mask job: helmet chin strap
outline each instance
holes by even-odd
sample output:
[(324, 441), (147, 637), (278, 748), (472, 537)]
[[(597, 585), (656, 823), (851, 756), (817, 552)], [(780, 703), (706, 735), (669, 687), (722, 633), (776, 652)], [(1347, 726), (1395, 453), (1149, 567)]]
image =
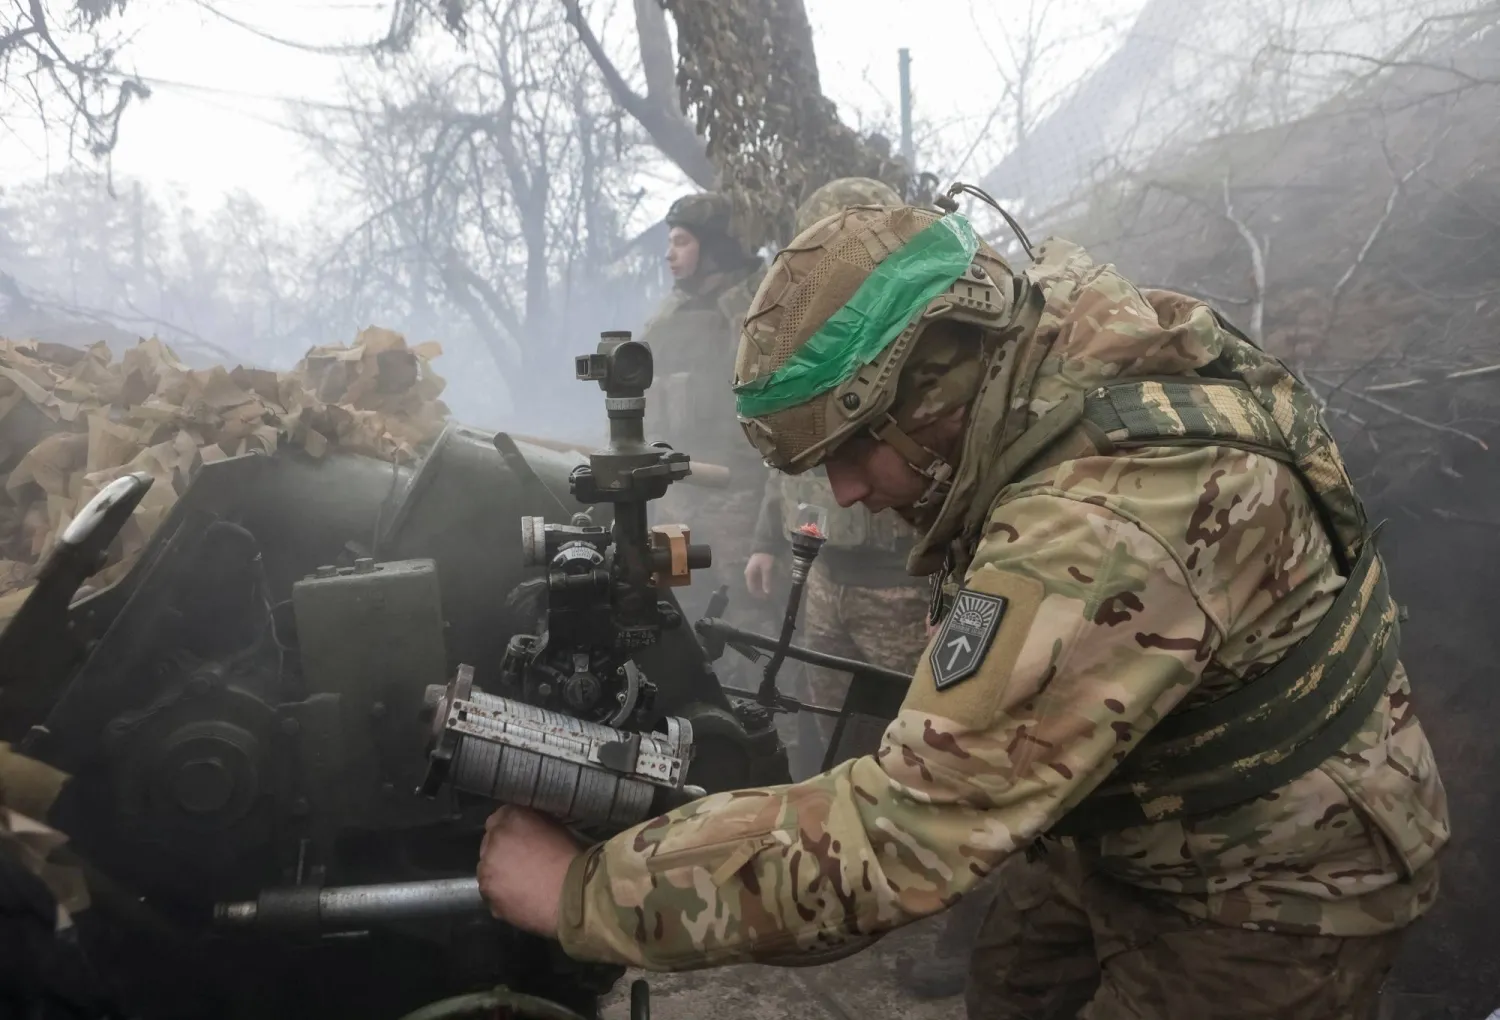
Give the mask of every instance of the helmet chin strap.
[(954, 471), (952, 466), (937, 453), (914, 440), (900, 428), (893, 416), (886, 414), (882, 420), (869, 426), (870, 433), (878, 440), (888, 444), (916, 471), (928, 480), (928, 485), (922, 496), (909, 508), (914, 511), (920, 511), (941, 503), (949, 492)]

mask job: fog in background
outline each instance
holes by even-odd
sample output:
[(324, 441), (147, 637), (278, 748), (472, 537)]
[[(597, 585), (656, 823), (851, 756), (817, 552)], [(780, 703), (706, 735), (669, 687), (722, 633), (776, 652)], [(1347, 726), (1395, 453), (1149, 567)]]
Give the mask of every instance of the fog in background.
[[(158, 334), (194, 363), (229, 361), (286, 369), (312, 344), (349, 341), (366, 324), (397, 329), (414, 342), (439, 340), (449, 405), (465, 421), (576, 432), (582, 387), (568, 386), (570, 358), (604, 328), (640, 328), (671, 285), (662, 264), (665, 207), (705, 176), (702, 152), (664, 151), (619, 87), (651, 111), (675, 113), (670, 19), (626, 1), (492, 0), (466, 4), (461, 36), (443, 22), (450, 5), (329, 0), (139, 0), (77, 6), (108, 15), (89, 27), (64, 3), (51, 3), (53, 37), (70, 54), (100, 40), (116, 49), (93, 91), (94, 121), (80, 125), (70, 102), (91, 92), (29, 69), (24, 54), (10, 56), (0, 129), (0, 331), (44, 333), (55, 319), (91, 322), (117, 346)], [(1036, 235), (1066, 221), (1070, 203), (1203, 139), (1290, 122), (1360, 81), (1386, 59), (1408, 57), (1466, 4), (1369, 0), (1177, 0), (929, 2), (806, 0), (823, 87), (849, 125), (899, 142), (897, 47), (911, 51), (914, 165), (940, 179), (976, 179), (1015, 207)]]
[[(32, 324), (17, 306), (119, 327), (118, 343), (155, 332), (190, 360), (288, 368), (312, 344), (349, 341), (363, 325), (378, 324), (445, 347), (435, 367), (449, 382), (446, 399), (461, 419), (498, 427), (520, 419), (527, 431), (576, 431), (588, 389), (570, 382), (572, 353), (591, 347), (599, 329), (641, 327), (669, 289), (660, 219), (673, 199), (698, 186), (617, 100), (607, 76), (615, 71), (631, 90), (676, 113), (670, 37), (643, 40), (637, 3), (605, 0), (577, 8), (611, 67), (591, 57), (559, 0), (469, 3), (464, 39), (398, 3), (135, 0), (97, 30), (120, 47), (115, 66), (135, 74), (151, 95), (128, 102), (109, 158), (89, 159), (86, 135), (59, 94), (43, 110), (32, 96), (12, 86), (0, 108), (0, 273), (11, 307), (0, 334)], [(1035, 3), (1020, 15), (1040, 46), (1033, 54), (1012, 47), (1016, 14), (963, 0), (925, 4), (919, 17), (897, 0), (852, 5), (844, 0), (809, 1), (823, 85), (851, 125), (898, 139), (898, 45), (911, 49), (918, 163), (936, 173), (980, 175), (994, 167), (1020, 134), (1012, 116), (1034, 121), (1118, 42), (1140, 4)], [(977, 95), (974, 82), (1017, 77), (1028, 97)], [(380, 45), (408, 16), (413, 26), (400, 54)]]
[[(1401, 1018), (1478, 1017), (1500, 1005), (1494, 805), (1497, 634), (1487, 596), (1500, 543), (1500, 131), (1500, 5), (1492, 0), (1022, 0), (806, 1), (821, 88), (845, 125), (902, 149), (897, 48), (911, 51), (913, 170), (982, 184), (1016, 214), (1035, 240), (1054, 232), (1084, 243), (1143, 285), (1170, 286), (1206, 299), (1303, 375), (1321, 401), (1375, 521), (1404, 608), (1404, 654), (1448, 787), (1455, 823), (1441, 903), (1415, 933), (1390, 986)], [(28, 27), (29, 2), (0, 8), (0, 336), (128, 346), (154, 333), (191, 363), (290, 368), (312, 345), (350, 341), (369, 324), (444, 346), (435, 364), (456, 417), (477, 424), (587, 441), (604, 423), (597, 389), (572, 381), (572, 360), (604, 329), (639, 329), (668, 292), (661, 218), (675, 197), (713, 182), (713, 168), (676, 98), (673, 22), (653, 0), (396, 0), (59, 1), (46, 35)], [(965, 209), (999, 248), (1020, 258), (1019, 245), (981, 205)]]

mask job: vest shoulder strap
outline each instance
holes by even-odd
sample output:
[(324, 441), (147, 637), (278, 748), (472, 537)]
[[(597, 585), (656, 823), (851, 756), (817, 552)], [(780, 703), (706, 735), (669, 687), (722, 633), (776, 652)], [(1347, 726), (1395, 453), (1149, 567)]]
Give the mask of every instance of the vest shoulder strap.
[[(1237, 380), (1177, 377), (1165, 379), (1132, 378), (1097, 386), (1083, 394), (1075, 393), (1053, 407), (1003, 451), (993, 470), (983, 479), (970, 509), (965, 531), (974, 532), (993, 508), (1001, 490), (1031, 465), (1039, 465), (1046, 454), (1059, 448), (1063, 439), (1081, 428), (1096, 454), (1120, 449), (1150, 446), (1230, 446), (1247, 449), (1289, 463), (1294, 462), (1280, 428), (1245, 385)], [(1076, 446), (1068, 445), (1069, 457), (1077, 454)]]
[(1244, 384), (1236, 380), (1170, 378), (1166, 379), (1131, 379), (1096, 387), (1085, 399), (1083, 420), (1113, 447), (1176, 445), (1229, 445), (1253, 450), (1286, 462), (1291, 459), (1287, 444), (1277, 424)]

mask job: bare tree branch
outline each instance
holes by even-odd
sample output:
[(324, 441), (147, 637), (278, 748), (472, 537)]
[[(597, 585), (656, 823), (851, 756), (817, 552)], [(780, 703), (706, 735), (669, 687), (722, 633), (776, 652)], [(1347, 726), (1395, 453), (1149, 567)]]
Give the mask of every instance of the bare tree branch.
[(194, 4), (211, 15), (251, 35), (290, 49), (329, 56), (351, 56), (400, 51), (409, 46), (415, 27), (414, 11), (402, 3), (396, 3), (393, 7), (391, 22), (385, 35), (368, 43), (329, 45), (306, 43), (275, 34), (223, 11), (208, 0), (193, 0)]
[(494, 326), (494, 320), (498, 320), (501, 326), (513, 339), (522, 336), (521, 325), (508, 302), (486, 281), (461, 261), (455, 252), (442, 266), (442, 276), (449, 298), (465, 311), (476, 328), (481, 332), (492, 355), (500, 365), (512, 371), (519, 371), (521, 366), (506, 339)]
[[(1395, 172), (1387, 140), (1383, 135), (1381, 139), (1381, 149), (1393, 177), (1393, 184), (1385, 202), (1383, 212), (1372, 227), (1353, 261), (1335, 283), (1331, 294), (1328, 321), (1330, 325), (1336, 320), (1340, 302), (1345, 289), (1364, 264), (1371, 250), (1380, 238), (1390, 220), (1407, 184), (1433, 160), (1433, 152), (1399, 177)], [(1437, 142), (1448, 133), (1444, 131), (1432, 148), (1435, 152)]]
[(1495, 530), (1500, 530), (1500, 521), (1483, 519), (1452, 512), (1442, 508), (1433, 508), (1432, 513), (1440, 519), (1445, 521), (1470, 525)]
[(1264, 317), (1266, 293), (1266, 253), (1269, 247), (1269, 239), (1264, 240), (1258, 239), (1247, 223), (1236, 214), (1232, 200), (1230, 176), (1227, 172), (1223, 180), (1223, 190), (1224, 216), (1235, 228), (1248, 247), (1252, 265), (1252, 280), (1254, 287), (1254, 295), (1251, 301), (1251, 315), (1250, 328), (1252, 337), (1258, 342), (1263, 338)]
[(1430, 385), (1438, 382), (1473, 378), (1500, 373), (1500, 363), (1463, 370), (1450, 372), (1436, 379), (1413, 379), (1400, 382), (1364, 387), (1363, 393), (1373, 393), (1390, 392)]
[[(0, 14), (0, 96), (29, 91), (34, 115), (47, 127), (51, 122), (51, 111), (57, 103), (66, 111), (63, 118), (71, 130), (81, 125), (88, 152), (97, 157), (107, 156), (117, 144), (120, 119), (131, 101), (148, 97), (151, 92), (137, 76), (122, 74), (115, 65), (116, 48), (103, 42), (95, 29), (104, 19), (126, 6), (123, 0), (94, 3), (75, 0), (71, 29), (82, 31), (84, 40), (77, 48), (71, 38), (66, 46), (54, 29), (55, 18), (43, 0), (16, 0), (10, 5), (13, 21)], [(19, 88), (11, 79), (18, 75), (24, 82)]]
[[(1461, 437), (1477, 445), (1484, 451), (1489, 449), (1485, 440), (1478, 436), (1455, 427), (1434, 422), (1409, 413), (1392, 405), (1358, 391), (1346, 389), (1342, 391), (1352, 397), (1395, 417), (1432, 430)], [(1308, 378), (1321, 385), (1337, 389), (1337, 385), (1331, 381), (1309, 374)]]
[[(641, 6), (654, 6), (654, 0), (636, 0), (638, 25), (646, 24), (650, 29), (638, 29), (641, 39), (643, 61), (648, 69), (648, 94), (642, 97), (630, 87), (606, 52), (584, 16), (577, 0), (562, 0), (569, 21), (573, 26), (581, 42), (600, 71), (615, 101), (645, 128), (658, 148), (693, 180), (705, 189), (715, 187), (715, 172), (706, 154), (705, 141), (696, 134), (691, 123), (668, 101), (666, 92), (660, 92), (660, 54), (656, 51), (666, 39), (664, 14), (657, 8), (661, 18), (659, 35), (649, 20), (641, 17)], [(653, 78), (658, 81), (653, 89)]]
[(674, 62), (666, 13), (659, 0), (634, 0), (635, 21), (648, 99), (666, 109), (678, 110), (674, 75)]

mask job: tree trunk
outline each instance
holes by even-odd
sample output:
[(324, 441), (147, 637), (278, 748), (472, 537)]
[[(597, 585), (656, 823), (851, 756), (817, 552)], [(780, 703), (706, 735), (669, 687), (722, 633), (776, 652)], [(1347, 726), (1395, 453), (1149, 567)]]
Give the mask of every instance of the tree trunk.
[(802, 0), (662, 0), (676, 22), (679, 60), (678, 81), (685, 107), (694, 114), (697, 128), (708, 139), (708, 154), (735, 206), (737, 232), (753, 246), (790, 239), (797, 207), (813, 190), (830, 180), (846, 176), (873, 176), (904, 192), (910, 170), (891, 155), (888, 141), (861, 137), (838, 118), (834, 104), (822, 94), (810, 26)]
[[(789, 238), (798, 205), (816, 188), (839, 176), (871, 176), (904, 191), (910, 172), (880, 139), (862, 138), (840, 121), (833, 104), (821, 92), (811, 26), (801, 0), (634, 0), (636, 26), (647, 89), (645, 97), (630, 89), (585, 21), (577, 0), (561, 0), (580, 39), (603, 74), (616, 101), (647, 130), (656, 146), (700, 186), (726, 191), (735, 204), (737, 233), (752, 246)], [(677, 26), (677, 80), (681, 109), (693, 112), (691, 124), (669, 98), (670, 38), (661, 8), (672, 14)]]
[(674, 68), (671, 40), (665, 12), (659, 0), (634, 0), (636, 27), (648, 97), (652, 102), (667, 109), (676, 110), (678, 103), (674, 80)]
[[(659, 92), (664, 74), (670, 75), (670, 55), (664, 17), (660, 17), (660, 23), (641, 13), (641, 4), (650, 4), (654, 0), (636, 0), (638, 34), (647, 71), (648, 94), (642, 97), (630, 87), (608, 56), (584, 17), (576, 0), (563, 0), (568, 19), (603, 76), (615, 102), (641, 124), (659, 150), (702, 187), (711, 188), (714, 184), (714, 169), (705, 154), (703, 141), (670, 98), (670, 92)], [(668, 54), (666, 64), (661, 61), (663, 47)]]

